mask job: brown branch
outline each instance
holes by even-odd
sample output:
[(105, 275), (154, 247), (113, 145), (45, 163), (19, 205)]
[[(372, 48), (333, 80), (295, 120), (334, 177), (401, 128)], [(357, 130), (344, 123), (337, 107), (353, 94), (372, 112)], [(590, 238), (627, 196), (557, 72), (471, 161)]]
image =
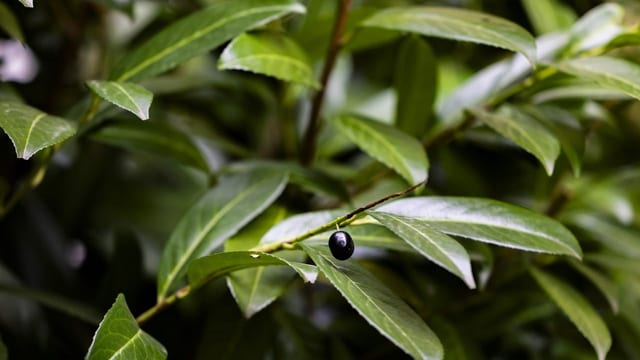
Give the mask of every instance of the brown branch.
[(320, 88), (313, 97), (309, 119), (301, 147), (301, 156), (300, 160), (303, 165), (307, 166), (313, 163), (315, 155), (317, 137), (320, 129), (321, 121), (320, 114), (325, 97), (326, 87), (337, 58), (337, 56), (342, 45), (341, 39), (346, 25), (348, 10), (350, 6), (351, 0), (339, 0), (336, 17), (328, 50), (320, 79)]

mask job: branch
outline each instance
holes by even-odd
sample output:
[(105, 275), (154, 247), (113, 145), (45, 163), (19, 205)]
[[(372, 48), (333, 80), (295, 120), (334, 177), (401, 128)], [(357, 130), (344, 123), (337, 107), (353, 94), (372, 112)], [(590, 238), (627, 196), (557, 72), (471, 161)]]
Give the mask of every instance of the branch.
[(322, 72), (320, 82), (321, 87), (314, 96), (305, 134), (301, 146), (301, 163), (306, 166), (312, 163), (315, 156), (317, 138), (320, 128), (321, 121), (320, 114), (324, 100), (327, 84), (337, 58), (337, 56), (342, 45), (341, 39), (345, 28), (347, 18), (348, 10), (350, 6), (351, 0), (339, 0), (335, 23), (332, 31), (332, 35)]

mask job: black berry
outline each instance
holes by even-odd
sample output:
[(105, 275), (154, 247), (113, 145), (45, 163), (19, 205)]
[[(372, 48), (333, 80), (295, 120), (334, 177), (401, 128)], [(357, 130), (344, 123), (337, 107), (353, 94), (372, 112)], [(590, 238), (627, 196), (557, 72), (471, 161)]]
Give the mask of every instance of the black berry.
[(334, 257), (339, 260), (345, 260), (351, 257), (354, 251), (354, 243), (351, 237), (347, 232), (343, 231), (336, 231), (330, 235), (328, 244), (331, 252)]

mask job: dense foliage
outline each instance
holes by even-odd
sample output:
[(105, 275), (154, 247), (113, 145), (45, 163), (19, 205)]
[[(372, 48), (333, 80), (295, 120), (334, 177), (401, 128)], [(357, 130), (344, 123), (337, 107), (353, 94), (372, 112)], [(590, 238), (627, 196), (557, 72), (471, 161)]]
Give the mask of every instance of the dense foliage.
[(0, 4), (0, 220), (0, 359), (118, 359), (210, 359), (392, 359), (408, 357), (428, 359), (640, 359), (640, 32), (640, 6), (634, 1), (602, 3), (596, 1), (224, 0), (147, 1), (123, 0), (4, 0)]

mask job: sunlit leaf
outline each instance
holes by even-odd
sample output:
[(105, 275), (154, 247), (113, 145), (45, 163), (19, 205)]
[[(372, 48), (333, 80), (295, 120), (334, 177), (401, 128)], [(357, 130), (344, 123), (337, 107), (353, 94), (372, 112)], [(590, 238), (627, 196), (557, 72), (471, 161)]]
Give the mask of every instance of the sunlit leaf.
[(24, 159), (28, 159), (37, 152), (43, 149), (59, 143), (74, 135), (76, 131), (76, 125), (62, 118), (49, 115), (27, 105), (15, 102), (0, 102), (0, 126), (12, 141), (18, 157)]
[(611, 346), (611, 337), (607, 326), (592, 306), (581, 294), (568, 284), (552, 275), (539, 269), (531, 268), (531, 273), (540, 286), (561, 309), (593, 346), (600, 360), (604, 360)]
[(340, 132), (346, 136), (366, 153), (393, 169), (405, 179), (409, 184), (416, 184), (427, 179), (429, 163), (425, 152), (420, 143), (414, 138), (388, 125), (375, 121), (353, 116), (340, 116), (333, 121)]
[(127, 54), (112, 72), (111, 79), (118, 81), (132, 81), (154, 75), (166, 71), (195, 56), (206, 53), (243, 32), (267, 23), (288, 13), (304, 13), (304, 7), (293, 0), (224, 0), (216, 3), (179, 20), (156, 34), (144, 44)]
[(540, 34), (567, 29), (576, 21), (576, 15), (570, 7), (557, 0), (522, 0), (522, 3), (533, 26), (537, 33)]
[(416, 36), (410, 36), (403, 40), (400, 45), (396, 59), (394, 77), (394, 86), (397, 95), (396, 116), (395, 123), (397, 128), (419, 139), (425, 132), (432, 114), (437, 86), (437, 63), (433, 51), (427, 42)]
[(537, 122), (528, 115), (512, 107), (503, 106), (496, 113), (491, 113), (481, 110), (474, 110), (473, 113), (485, 123), (501, 135), (509, 139), (537, 158), (543, 165), (548, 175), (552, 175), (555, 162), (560, 152), (560, 144), (554, 135), (543, 126)]
[(217, 186), (205, 194), (183, 217), (175, 228), (163, 252), (160, 262), (158, 273), (158, 298), (162, 299), (179, 282), (186, 271), (187, 267), (192, 260), (207, 254), (223, 244), (226, 240), (263, 211), (279, 196), (287, 182), (287, 176), (281, 172), (261, 172), (241, 173), (221, 178)]
[(640, 100), (640, 65), (622, 59), (606, 56), (576, 58), (564, 61), (553, 66), (562, 71), (581, 78), (593, 81), (605, 88), (619, 91)]
[(568, 255), (579, 258), (582, 254), (579, 244), (571, 232), (558, 222), (550, 218), (530, 210), (509, 204), (489, 199), (461, 197), (434, 197), (416, 197), (397, 200), (381, 206), (377, 210), (407, 217), (418, 218), (435, 229), (448, 234), (507, 247), (530, 251)]
[(406, 7), (393, 7), (381, 10), (363, 22), (363, 26), (378, 27), (401, 31), (413, 32), (425, 35), (448, 39), (478, 43), (506, 49), (524, 54), (532, 64), (536, 61), (536, 48), (534, 38), (523, 28), (516, 24), (505, 19), (481, 12), (458, 8), (448, 7), (408, 6)]
[(378, 211), (372, 211), (369, 214), (384, 226), (391, 230), (404, 240), (421, 254), (460, 278), (471, 288), (475, 288), (475, 283), (471, 269), (470, 260), (465, 248), (452, 238), (439, 231), (432, 228), (427, 223), (416, 218), (406, 217)]
[(315, 266), (297, 262), (290, 261), (277, 255), (250, 251), (237, 251), (235, 252), (227, 252), (214, 254), (199, 258), (191, 262), (188, 269), (188, 274), (189, 282), (192, 288), (198, 287), (210, 280), (227, 274), (235, 271), (253, 267), (268, 266), (288, 266), (295, 270), (302, 277), (305, 282), (315, 282), (317, 275), (317, 270)]
[(301, 244), (303, 249), (342, 295), (366, 320), (382, 334), (415, 359), (442, 359), (444, 355), (442, 345), (437, 337), (422, 320), (409, 306), (390, 290), (354, 261), (347, 261), (341, 262), (333, 258), (327, 247), (314, 247)]
[(8, 6), (3, 2), (0, 5), (0, 29), (4, 30), (8, 35), (17, 40), (23, 43), (25, 42), (23, 33), (16, 17)]
[(252, 34), (244, 33), (235, 38), (225, 49), (221, 55), (218, 64), (220, 70), (242, 70), (274, 77), (281, 80), (303, 84), (315, 88), (320, 86), (316, 80), (310, 63), (303, 49), (291, 39), (282, 33), (258, 33)]
[(148, 334), (140, 329), (136, 321), (132, 315), (126, 303), (124, 296), (120, 294), (113, 305), (106, 314), (94, 336), (93, 340), (85, 359), (90, 360), (129, 359), (141, 359), (158, 360), (167, 358), (167, 353), (163, 345)]
[(33, 6), (33, 0), (18, 0), (26, 7), (32, 8)]
[(142, 120), (147, 120), (149, 117), (149, 109), (153, 98), (153, 94), (141, 86), (136, 84), (130, 83), (111, 81), (100, 81), (94, 80), (87, 82), (87, 86), (97, 95), (104, 99), (121, 108), (131, 112)]

